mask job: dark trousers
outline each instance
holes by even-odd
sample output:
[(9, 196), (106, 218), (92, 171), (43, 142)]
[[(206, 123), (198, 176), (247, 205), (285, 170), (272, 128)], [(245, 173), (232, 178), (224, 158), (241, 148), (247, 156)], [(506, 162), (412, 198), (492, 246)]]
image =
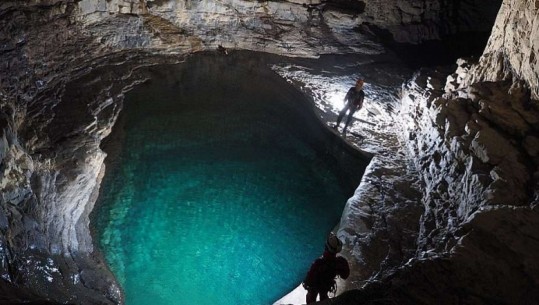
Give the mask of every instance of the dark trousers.
[(320, 294), (320, 301), (327, 299), (328, 299), (328, 291), (320, 291), (316, 289), (312, 289), (312, 288), (308, 290), (306, 297), (306, 304), (310, 304), (316, 302), (317, 295)]
[(338, 116), (336, 127), (338, 127), (339, 126), (347, 111), (349, 111), (349, 113), (345, 123), (343, 130), (344, 133), (352, 120), (353, 116), (353, 115), (358, 109), (359, 108), (351, 103), (346, 103), (345, 107), (341, 110)]

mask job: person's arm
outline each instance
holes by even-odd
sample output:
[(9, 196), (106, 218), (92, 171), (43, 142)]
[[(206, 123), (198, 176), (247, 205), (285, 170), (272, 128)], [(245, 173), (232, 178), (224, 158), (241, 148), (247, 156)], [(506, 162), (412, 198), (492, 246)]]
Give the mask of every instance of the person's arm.
[(348, 278), (350, 274), (350, 270), (349, 265), (347, 261), (344, 257), (340, 256), (337, 257), (336, 269), (337, 273), (342, 279), (346, 279)]
[(354, 87), (350, 88), (345, 96), (344, 101), (345, 104), (348, 103), (348, 102), (350, 99), (353, 93), (354, 88), (352, 88)]

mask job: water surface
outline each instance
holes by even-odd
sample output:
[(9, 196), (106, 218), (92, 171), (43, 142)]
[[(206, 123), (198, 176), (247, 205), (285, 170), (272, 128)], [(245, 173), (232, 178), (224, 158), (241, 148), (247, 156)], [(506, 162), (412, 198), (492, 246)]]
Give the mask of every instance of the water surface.
[(124, 112), (104, 149), (111, 154), (98, 205), (93, 217), (96, 236), (107, 261), (123, 287), (127, 305), (147, 304), (240, 305), (270, 304), (300, 283), (314, 258), (321, 254), (325, 236), (338, 222), (345, 202), (359, 182), (363, 169), (361, 162), (348, 152), (340, 150), (315, 117), (309, 105), (300, 94), (256, 59), (202, 55), (190, 58), (186, 63), (175, 66), (160, 66), (153, 69), (151, 81), (135, 89), (126, 96)]

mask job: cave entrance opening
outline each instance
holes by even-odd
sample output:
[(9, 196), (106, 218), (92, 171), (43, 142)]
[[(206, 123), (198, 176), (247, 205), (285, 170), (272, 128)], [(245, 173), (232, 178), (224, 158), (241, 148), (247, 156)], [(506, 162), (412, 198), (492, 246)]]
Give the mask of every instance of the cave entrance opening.
[(97, 207), (92, 216), (95, 237), (111, 269), (123, 287), (127, 305), (144, 304), (224, 304), (269, 304), (288, 292), (300, 283), (314, 258), (321, 254), (326, 234), (338, 223), (346, 201), (360, 181), (366, 162), (347, 150), (343, 150), (319, 120), (304, 96), (270, 69), (262, 55), (248, 54), (221, 56), (213, 54), (202, 54), (190, 57), (183, 64), (157, 66), (152, 69), (150, 81), (134, 89), (126, 95), (123, 111), (111, 135), (104, 141), (103, 148), (108, 154), (107, 169)]

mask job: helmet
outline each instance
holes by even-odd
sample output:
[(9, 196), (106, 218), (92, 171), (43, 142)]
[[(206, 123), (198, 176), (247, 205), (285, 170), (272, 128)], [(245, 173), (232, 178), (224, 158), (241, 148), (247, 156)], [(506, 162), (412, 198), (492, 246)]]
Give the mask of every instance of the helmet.
[(356, 81), (356, 86), (363, 86), (364, 82), (364, 79), (360, 78)]
[(332, 232), (328, 235), (328, 237), (326, 241), (325, 248), (328, 252), (336, 254), (342, 250), (342, 243), (338, 237)]

